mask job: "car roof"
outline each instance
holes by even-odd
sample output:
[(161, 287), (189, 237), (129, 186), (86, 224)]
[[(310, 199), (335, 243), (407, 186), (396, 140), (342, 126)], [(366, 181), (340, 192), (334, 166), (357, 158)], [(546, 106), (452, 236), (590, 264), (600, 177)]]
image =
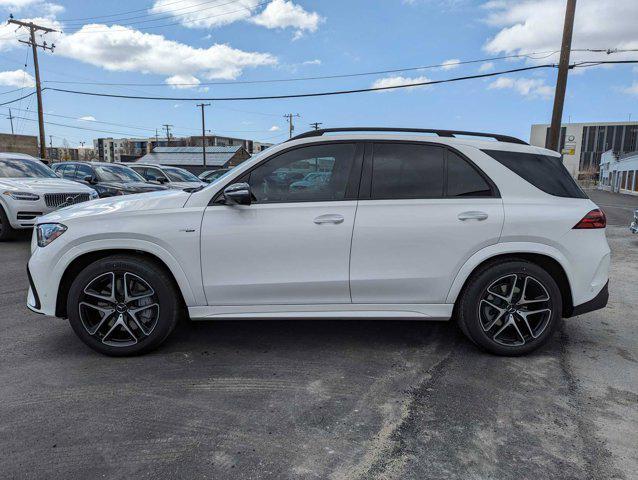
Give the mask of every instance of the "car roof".
[(482, 150), (499, 150), (526, 153), (533, 153), (554, 156), (561, 156), (557, 152), (543, 148), (522, 143), (516, 143), (493, 140), (480, 140), (472, 138), (460, 137), (441, 137), (434, 135), (429, 135), (409, 133), (348, 133), (346, 134), (334, 134), (293, 139), (277, 146), (280, 147), (307, 144), (327, 143), (333, 141), (351, 140), (366, 141), (400, 141), (423, 142), (434, 144), (446, 145), (451, 147), (463, 145), (472, 147)]

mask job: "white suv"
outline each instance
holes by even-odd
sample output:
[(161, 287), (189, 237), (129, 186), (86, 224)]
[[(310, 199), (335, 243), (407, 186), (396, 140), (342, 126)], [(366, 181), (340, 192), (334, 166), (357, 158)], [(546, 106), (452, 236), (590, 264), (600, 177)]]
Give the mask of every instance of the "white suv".
[[(185, 310), (191, 319), (374, 318), (440, 320), (456, 319), (467, 336), (483, 349), (497, 354), (516, 355), (532, 351), (549, 339), (561, 319), (606, 306), (610, 252), (605, 235), (606, 217), (573, 181), (555, 152), (530, 146), (515, 138), (498, 135), (439, 130), (350, 128), (318, 130), (304, 134), (255, 156), (204, 188), (190, 192), (174, 190), (100, 200), (72, 207), (40, 219), (32, 243), (28, 307), (35, 312), (69, 318), (73, 330), (88, 346), (108, 355), (125, 355), (145, 352), (163, 342)], [(312, 172), (321, 172), (330, 178), (325, 182), (310, 182), (303, 188), (290, 188)], [(497, 140), (467, 139), (469, 135)]]
[(98, 198), (97, 192), (92, 188), (59, 178), (52, 170), (37, 159), (28, 155), (13, 153), (0, 153), (0, 242), (12, 237), (16, 230), (33, 228), (37, 218), (62, 207)]

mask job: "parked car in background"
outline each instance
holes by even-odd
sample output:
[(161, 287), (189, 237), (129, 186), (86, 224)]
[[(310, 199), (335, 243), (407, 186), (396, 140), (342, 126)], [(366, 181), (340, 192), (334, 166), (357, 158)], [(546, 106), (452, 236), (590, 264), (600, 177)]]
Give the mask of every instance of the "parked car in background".
[(634, 215), (633, 220), (630, 226), (631, 233), (638, 234), (638, 210), (637, 208), (634, 212)]
[(210, 183), (214, 181), (227, 173), (233, 169), (230, 168), (220, 168), (222, 169), (204, 171), (199, 175), (199, 179), (207, 183)]
[(129, 167), (150, 182), (161, 184), (174, 189), (196, 188), (204, 186), (206, 184), (192, 173), (184, 169), (176, 167), (151, 164), (132, 163)]
[(102, 162), (62, 162), (54, 164), (51, 168), (61, 177), (88, 185), (95, 189), (101, 198), (122, 195), (147, 192), (168, 189), (164, 186), (150, 183), (130, 168), (124, 165)]
[(52, 170), (33, 157), (24, 154), (20, 155), (0, 153), (0, 241), (8, 239), (19, 229), (28, 229), (34, 226), (37, 217), (66, 206), (90, 200), (98, 197), (97, 192), (92, 188), (59, 178)]
[[(163, 343), (185, 310), (192, 319), (379, 318), (437, 320), (456, 319), (464, 333), (481, 348), (499, 355), (521, 355), (532, 351), (549, 341), (562, 319), (599, 309), (607, 305), (610, 250), (605, 236), (606, 216), (582, 191), (565, 168), (559, 154), (504, 135), (443, 130), (350, 128), (312, 131), (275, 146), (235, 167), (227, 176), (194, 193), (174, 190), (129, 197), (105, 199), (53, 213), (39, 219), (28, 266), (31, 284), (26, 305), (36, 312), (68, 319), (77, 336), (93, 349), (109, 355), (140, 354)], [(316, 171), (330, 171), (330, 180), (319, 189), (293, 189), (291, 184)]]
[(311, 189), (320, 189), (329, 182), (330, 178), (330, 172), (312, 172), (305, 175), (302, 180), (297, 181), (290, 184), (290, 190)]

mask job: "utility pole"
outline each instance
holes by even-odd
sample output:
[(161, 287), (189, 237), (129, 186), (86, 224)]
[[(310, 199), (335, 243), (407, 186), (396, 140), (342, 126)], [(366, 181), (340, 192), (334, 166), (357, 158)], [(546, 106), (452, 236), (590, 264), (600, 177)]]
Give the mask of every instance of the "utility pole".
[(166, 132), (167, 146), (170, 146), (170, 137), (171, 139), (170, 128), (174, 125), (167, 124), (163, 124), (163, 126)]
[(296, 117), (300, 117), (300, 115), (298, 114), (294, 114), (290, 113), (283, 116), (288, 120), (289, 124), (289, 138), (293, 138), (292, 137), (294, 130), (293, 118)]
[(313, 127), (314, 130), (319, 130), (319, 128), (322, 124), (322, 122), (313, 122), (315, 123), (310, 123), (310, 126)]
[(559, 68), (557, 78), (551, 125), (548, 138), (548, 148), (557, 151), (559, 150), (559, 142), (564, 102), (568, 76), (570, 56), (575, 14), (576, 4), (576, 0), (567, 0), (567, 4), (565, 18), (561, 49)]
[(201, 108), (201, 112), (202, 134), (202, 146), (203, 164), (203, 168), (206, 169), (206, 140), (205, 117), (205, 106), (211, 106), (211, 103), (202, 103), (196, 105)]
[(159, 141), (158, 138), (158, 130), (156, 127), (155, 132), (155, 137), (156, 147), (158, 142)]
[(35, 74), (38, 112), (39, 133), (40, 141), (40, 157), (46, 159), (46, 152), (45, 135), (43, 115), (43, 108), (41, 90), (41, 85), (37, 52), (38, 47), (43, 49), (44, 51), (48, 50), (53, 51), (56, 44), (47, 45), (47, 43), (38, 44), (35, 39), (35, 32), (40, 31), (47, 33), (52, 33), (57, 31), (31, 22), (25, 22), (14, 19), (11, 14), (8, 24), (15, 24), (21, 27), (29, 28), (30, 36), (29, 41), (21, 40), (19, 42), (32, 46), (32, 51)]
[(10, 120), (11, 128), (12, 135), (14, 135), (14, 131), (13, 120), (14, 117), (12, 115), (11, 108), (9, 108), (9, 116), (6, 118)]

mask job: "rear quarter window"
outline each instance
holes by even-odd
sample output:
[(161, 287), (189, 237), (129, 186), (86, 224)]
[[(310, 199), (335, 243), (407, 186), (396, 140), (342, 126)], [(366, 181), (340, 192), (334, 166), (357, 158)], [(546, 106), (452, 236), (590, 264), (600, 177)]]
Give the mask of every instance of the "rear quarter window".
[(564, 166), (560, 157), (531, 153), (516, 152), (496, 150), (481, 150), (485, 153), (542, 191), (551, 195), (568, 198), (588, 198), (577, 184)]

